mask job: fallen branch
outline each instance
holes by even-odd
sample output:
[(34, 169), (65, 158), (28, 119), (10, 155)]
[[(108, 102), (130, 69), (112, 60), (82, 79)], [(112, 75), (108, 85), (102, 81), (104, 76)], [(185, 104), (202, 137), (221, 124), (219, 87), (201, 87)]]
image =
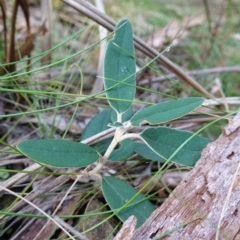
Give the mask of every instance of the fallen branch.
[[(219, 138), (214, 142), (209, 144), (203, 151), (200, 159), (194, 168), (188, 175), (171, 194), (167, 200), (156, 210), (152, 214), (146, 222), (138, 229), (131, 232), (131, 238), (129, 235), (125, 238), (118, 235), (118, 239), (126, 240), (133, 239), (143, 240), (158, 239), (166, 239), (170, 240), (183, 239), (228, 239), (235, 240), (240, 239), (240, 170), (240, 113), (238, 113), (228, 126), (226, 126)], [(127, 229), (135, 227), (130, 224)]]

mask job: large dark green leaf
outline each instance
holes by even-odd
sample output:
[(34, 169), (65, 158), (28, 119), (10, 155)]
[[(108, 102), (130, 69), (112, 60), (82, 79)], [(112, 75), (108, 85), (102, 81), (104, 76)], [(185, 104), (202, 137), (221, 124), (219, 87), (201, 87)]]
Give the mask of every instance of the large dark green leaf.
[[(193, 166), (200, 157), (201, 156), (201, 152), (211, 140), (197, 135), (193, 137), (193, 133), (190, 132), (177, 130), (165, 127), (159, 127), (157, 128), (150, 128), (144, 131), (140, 135), (141, 137), (148, 146), (161, 156), (167, 159), (170, 158), (177, 150), (177, 153), (171, 159), (171, 161), (184, 165), (189, 166)], [(186, 140), (190, 140), (187, 143), (181, 146)]]
[(130, 120), (131, 124), (134, 126), (138, 126), (142, 124), (143, 123), (148, 123), (151, 125), (163, 123), (180, 117), (183, 116), (192, 111), (202, 104), (204, 100), (203, 98), (195, 97), (188, 97), (190, 98), (185, 98), (176, 100), (168, 101), (156, 104), (152, 106), (150, 106), (136, 113)]
[(109, 160), (114, 161), (121, 161), (125, 160), (132, 155), (134, 151), (134, 147), (135, 143), (130, 139), (126, 139), (121, 142), (120, 143), (120, 147), (117, 149), (113, 150), (109, 158)]
[(116, 178), (107, 176), (102, 179), (102, 188), (103, 194), (107, 202), (112, 210), (114, 211), (121, 221), (125, 221), (133, 214), (137, 219), (137, 227), (141, 226), (146, 220), (154, 210), (153, 206), (144, 195), (140, 194), (129, 203), (129, 206), (125, 207), (117, 213), (117, 210), (127, 203), (131, 198), (137, 194), (137, 190), (130, 185), (124, 181), (120, 180)]
[(131, 105), (133, 99), (135, 95), (135, 75), (136, 68), (134, 56), (134, 48), (132, 36), (132, 28), (130, 22), (127, 20), (123, 20), (118, 23), (115, 29), (115, 34), (113, 39), (108, 43), (105, 55), (104, 64), (104, 83), (107, 97), (116, 99), (108, 99), (109, 103), (113, 109), (120, 114), (126, 111)]
[(56, 167), (64, 167), (68, 168), (77, 167), (83, 167), (89, 165), (98, 160), (99, 156), (97, 152), (92, 148), (87, 145), (80, 143), (64, 140), (56, 139), (58, 140), (27, 140), (22, 142), (17, 145), (17, 149), (25, 155), (31, 159), (44, 165), (48, 165)]

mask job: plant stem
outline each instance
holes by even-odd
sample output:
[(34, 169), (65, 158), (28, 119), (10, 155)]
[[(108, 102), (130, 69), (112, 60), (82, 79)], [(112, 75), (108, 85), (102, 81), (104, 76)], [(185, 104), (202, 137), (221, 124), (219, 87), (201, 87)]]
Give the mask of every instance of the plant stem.
[(97, 165), (94, 169), (89, 172), (89, 174), (95, 174), (99, 172), (107, 161), (110, 155), (116, 146), (119, 142), (120, 140), (121, 142), (122, 137), (127, 130), (127, 128), (123, 127), (118, 127), (115, 132), (114, 137), (108, 148), (105, 153), (103, 157), (101, 157)]
[(139, 133), (129, 133), (127, 134), (126, 134), (122, 136), (121, 137), (120, 141), (122, 141), (126, 139), (131, 139), (129, 138), (133, 139), (131, 138), (143, 139), (141, 138)]

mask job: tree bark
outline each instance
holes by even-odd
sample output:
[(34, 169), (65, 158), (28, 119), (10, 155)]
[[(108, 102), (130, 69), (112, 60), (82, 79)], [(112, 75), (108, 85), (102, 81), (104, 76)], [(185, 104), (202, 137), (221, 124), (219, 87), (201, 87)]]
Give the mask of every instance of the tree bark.
[[(230, 123), (225, 128), (220, 136), (216, 141), (209, 144), (203, 151), (200, 159), (184, 180), (180, 183), (161, 206), (153, 212), (146, 222), (139, 228), (131, 233), (131, 239), (128, 234), (128, 239), (137, 240), (163, 239), (172, 240), (210, 240), (217, 239), (240, 240), (240, 146), (240, 113), (238, 113)], [(130, 228), (135, 228), (133, 224)]]

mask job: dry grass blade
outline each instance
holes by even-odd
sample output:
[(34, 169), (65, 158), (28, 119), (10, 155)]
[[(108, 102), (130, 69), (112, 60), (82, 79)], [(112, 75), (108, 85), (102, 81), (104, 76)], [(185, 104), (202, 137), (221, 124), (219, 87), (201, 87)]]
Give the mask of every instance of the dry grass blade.
[(24, 201), (30, 205), (35, 208), (49, 219), (55, 223), (61, 230), (65, 232), (65, 234), (67, 234), (70, 238), (71, 239), (75, 240), (75, 238), (73, 238), (73, 236), (68, 233), (59, 223), (50, 216), (43, 211), (43, 210), (39, 208), (30, 201), (19, 195), (12, 191), (1, 186), (0, 185), (0, 189), (6, 191), (11, 194), (19, 198)]
[(76, 230), (61, 219), (59, 217), (55, 216), (54, 219), (56, 221), (64, 227), (69, 231), (76, 235), (78, 239), (83, 240), (90, 240), (90, 239), (86, 237), (77, 231)]
[[(46, 21), (47, 32), (44, 35), (42, 41), (42, 51), (44, 52), (52, 48), (52, 21), (51, 17), (52, 13), (52, 1), (46, 0), (42, 0), (41, 3), (41, 9), (43, 22)], [(44, 64), (50, 62), (51, 58), (51, 53), (49, 53), (49, 54), (43, 57), (41, 61), (43, 65)]]
[[(17, 57), (15, 49), (15, 33), (16, 29), (15, 29), (17, 14), (18, 8), (20, 5), (23, 11), (26, 22), (27, 30), (27, 36), (31, 35), (30, 34), (29, 12), (28, 5), (26, 0), (15, 0), (13, 6), (13, 11), (11, 22), (10, 41), (8, 53), (7, 62), (9, 63), (17, 61)], [(16, 68), (14, 63), (8, 66), (8, 71), (11, 72), (15, 71)], [(20, 54), (19, 58), (23, 57)], [(30, 55), (30, 54), (31, 53), (27, 54)]]
[[(61, 186), (65, 184), (69, 179), (69, 177), (65, 175), (62, 175), (55, 179), (49, 184), (46, 184), (48, 185), (41, 187), (43, 188), (37, 191), (39, 192), (34, 192), (25, 197), (25, 200), (27, 200), (31, 202), (39, 196), (46, 193), (47, 192), (54, 191), (54, 190), (57, 186)], [(12, 206), (9, 210), (10, 211), (16, 211), (19, 209), (23, 208), (23, 205), (24, 207), (26, 201), (21, 201), (16, 204)], [(0, 223), (1, 224), (9, 218), (3, 215), (0, 218), (1, 222)], [(0, 192), (1, 190), (6, 188), (3, 183), (0, 186)], [(40, 168), (41, 166), (37, 164), (37, 165), (34, 164), (32, 165)], [(70, 170), (67, 172), (71, 172)]]
[[(63, 203), (66, 199), (66, 198), (68, 195), (72, 190), (75, 185), (80, 177), (79, 175), (77, 178), (71, 186), (67, 191), (63, 198), (62, 198), (60, 202), (56, 208), (53, 213), (54, 216), (61, 207), (62, 207)], [(38, 233), (36, 237), (34, 238), (37, 239), (43, 239), (44, 231), (44, 229), (46, 233), (47, 224), (48, 225), (50, 221), (48, 220), (47, 222), (41, 229)]]
[[(178, 66), (167, 58), (160, 54), (158, 51), (147, 44), (142, 40), (136, 36), (134, 36), (134, 40), (136, 48), (138, 49), (148, 56), (152, 58), (159, 56), (156, 61), (161, 64), (171, 71), (175, 74), (187, 84), (191, 86), (197, 91), (198, 91), (204, 95), (209, 98), (213, 98), (213, 96), (207, 91), (195, 80), (185, 72)], [(70, 6), (81, 12), (99, 24), (106, 28), (110, 31), (113, 31), (116, 24), (115, 21), (106, 15), (102, 13), (92, 5), (89, 3), (85, 1), (81, 0), (78, 1), (79, 3), (73, 0), (61, 0)]]
[[(4, 52), (4, 61), (6, 61), (7, 55), (6, 56), (7, 50), (7, 33), (6, 18), (7, 18), (6, 13), (6, 5), (4, 0), (1, 0), (0, 3), (1, 8), (2, 12), (3, 26), (3, 34), (4, 40), (3, 38)], [(1, 73), (1, 69), (0, 67), (0, 71)]]
[[(98, 68), (98, 75), (101, 76), (102, 76), (102, 71), (104, 55), (105, 54), (106, 42), (101, 42), (100, 47), (99, 57)], [(96, 78), (93, 87), (91, 91), (91, 94), (95, 94), (99, 92), (103, 89), (103, 82), (101, 78), (97, 77)], [(100, 40), (106, 38), (107, 34), (107, 30), (101, 26), (98, 27), (99, 32), (99, 36)], [(103, 13), (105, 13), (104, 5), (103, 4), (101, 0), (95, 0), (96, 5), (99, 10)]]
[[(197, 70), (187, 71), (187, 74), (193, 76), (198, 75), (213, 74), (228, 73), (240, 72), (240, 66), (236, 65), (238, 66), (224, 67), (220, 67), (207, 69)], [(169, 74), (165, 76), (156, 77), (152, 78), (151, 81), (152, 84), (155, 83), (169, 79), (172, 79), (177, 77), (177, 75), (175, 74)], [(138, 82), (138, 86), (139, 84), (141, 86), (149, 83), (149, 80), (147, 79), (143, 79)]]
[(216, 240), (220, 239), (219, 236), (221, 233), (220, 234), (221, 228), (222, 223), (223, 225), (223, 219), (225, 214), (227, 210), (227, 207), (231, 204), (230, 201), (230, 197), (233, 190), (234, 184), (237, 184), (238, 182), (238, 178), (240, 166), (240, 163), (239, 163), (235, 172), (232, 178), (232, 181), (227, 194), (224, 204), (222, 209), (221, 214), (219, 218), (219, 222), (218, 222), (216, 234), (215, 239)]

